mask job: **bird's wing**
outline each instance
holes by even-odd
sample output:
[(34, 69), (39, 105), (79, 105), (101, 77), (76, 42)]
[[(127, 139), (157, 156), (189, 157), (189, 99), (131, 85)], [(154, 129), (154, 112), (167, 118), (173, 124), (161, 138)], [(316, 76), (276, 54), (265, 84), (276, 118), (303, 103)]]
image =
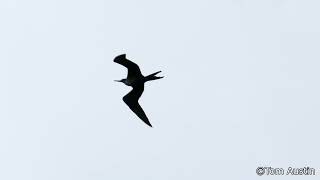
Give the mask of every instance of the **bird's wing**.
[(115, 56), (114, 62), (115, 62), (124, 66), (128, 69), (128, 77), (137, 76), (137, 75), (141, 75), (141, 72), (139, 66), (131, 61), (127, 59), (126, 58), (126, 54), (121, 54), (123, 55), (120, 55), (116, 57)]
[(139, 104), (138, 101), (141, 95), (144, 90), (144, 86), (145, 85), (141, 84), (137, 86), (134, 86), (132, 90), (126, 95), (123, 98), (123, 100), (136, 115), (144, 122), (151, 127), (153, 127), (152, 126), (147, 117), (145, 113)]

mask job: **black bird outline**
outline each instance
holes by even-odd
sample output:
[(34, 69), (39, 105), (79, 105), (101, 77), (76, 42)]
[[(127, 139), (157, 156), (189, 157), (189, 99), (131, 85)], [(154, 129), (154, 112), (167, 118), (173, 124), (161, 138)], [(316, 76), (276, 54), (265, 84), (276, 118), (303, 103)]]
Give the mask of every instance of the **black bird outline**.
[(116, 80), (115, 81), (124, 83), (125, 84), (132, 87), (133, 88), (128, 94), (123, 97), (123, 100), (132, 111), (145, 123), (151, 127), (153, 127), (152, 126), (149, 120), (144, 111), (138, 102), (138, 101), (142, 94), (144, 90), (144, 83), (148, 81), (164, 78), (162, 77), (158, 77), (155, 75), (161, 72), (161, 71), (156, 72), (151, 74), (147, 76), (143, 76), (141, 73), (139, 66), (133, 62), (127, 59), (126, 58), (126, 54), (123, 54), (116, 57), (115, 56), (114, 62), (115, 62), (127, 68), (128, 70), (127, 78), (126, 79)]

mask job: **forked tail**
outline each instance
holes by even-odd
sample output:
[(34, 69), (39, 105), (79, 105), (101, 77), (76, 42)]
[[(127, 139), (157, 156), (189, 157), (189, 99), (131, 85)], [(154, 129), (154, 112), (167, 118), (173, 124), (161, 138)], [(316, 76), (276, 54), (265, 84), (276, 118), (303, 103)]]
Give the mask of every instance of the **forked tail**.
[(153, 73), (145, 77), (145, 82), (153, 80), (155, 80), (163, 78), (164, 77), (159, 77), (155, 75), (159, 73), (162, 71), (158, 71), (158, 72)]

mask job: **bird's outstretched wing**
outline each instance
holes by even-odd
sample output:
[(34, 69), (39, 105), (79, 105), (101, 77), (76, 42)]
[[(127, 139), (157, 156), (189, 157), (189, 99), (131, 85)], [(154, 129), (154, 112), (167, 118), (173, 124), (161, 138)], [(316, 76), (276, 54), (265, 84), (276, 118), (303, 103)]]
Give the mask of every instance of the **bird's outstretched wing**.
[(127, 59), (126, 58), (126, 54), (121, 54), (123, 55), (120, 55), (116, 57), (115, 56), (114, 62), (115, 62), (124, 66), (128, 69), (128, 77), (133, 77), (141, 75), (141, 72), (139, 66), (131, 61)]
[(140, 84), (138, 85), (133, 87), (133, 88), (128, 94), (123, 97), (123, 100), (136, 115), (144, 122), (151, 127), (153, 127), (152, 126), (147, 117), (145, 113), (139, 104), (138, 101), (141, 95), (144, 90), (144, 84)]

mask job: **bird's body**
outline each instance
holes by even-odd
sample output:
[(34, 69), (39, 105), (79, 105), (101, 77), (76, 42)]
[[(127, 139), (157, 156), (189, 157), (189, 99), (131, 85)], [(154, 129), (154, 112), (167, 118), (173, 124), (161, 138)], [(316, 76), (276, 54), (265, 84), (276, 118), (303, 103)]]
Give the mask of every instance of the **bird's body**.
[(134, 77), (130, 77), (126, 79), (125, 80), (123, 83), (128, 86), (132, 86), (133, 87), (135, 85), (139, 84), (140, 78)]
[(136, 115), (149, 126), (152, 127), (152, 126), (143, 110), (139, 104), (138, 101), (142, 94), (144, 90), (144, 83), (148, 81), (159, 79), (164, 77), (160, 77), (154, 76), (157, 74), (161, 72), (161, 71), (145, 76), (142, 75), (140, 69), (137, 64), (134, 63), (127, 59), (125, 54), (124, 54), (117, 56), (113, 61), (124, 66), (128, 69), (128, 74), (126, 79), (123, 79), (117, 82), (123, 82), (125, 85), (130, 86), (133, 88), (128, 94), (123, 97), (123, 100)]

